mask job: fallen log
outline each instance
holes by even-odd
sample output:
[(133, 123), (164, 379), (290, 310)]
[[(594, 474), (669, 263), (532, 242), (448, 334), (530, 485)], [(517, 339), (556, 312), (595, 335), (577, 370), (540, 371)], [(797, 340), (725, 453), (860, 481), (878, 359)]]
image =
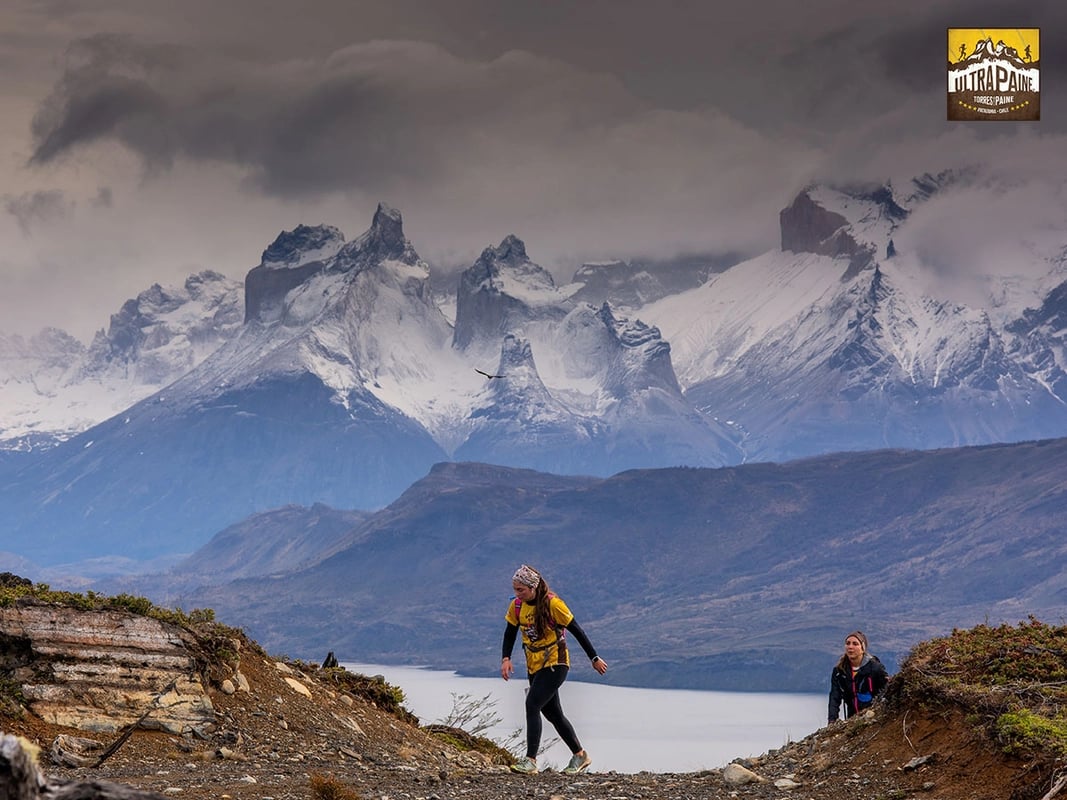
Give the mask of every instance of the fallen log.
[(0, 737), (0, 797), (11, 800), (167, 800), (163, 795), (120, 784), (101, 781), (74, 782), (70, 781), (49, 782), (36, 763), (36, 747), (24, 739), (3, 733)]

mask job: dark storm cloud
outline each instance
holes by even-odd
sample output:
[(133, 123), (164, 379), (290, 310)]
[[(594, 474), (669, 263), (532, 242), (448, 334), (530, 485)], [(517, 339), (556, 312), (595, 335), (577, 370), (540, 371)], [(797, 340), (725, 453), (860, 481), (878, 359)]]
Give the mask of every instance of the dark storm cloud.
[(147, 48), (126, 37), (111, 35), (99, 35), (71, 44), (66, 55), (66, 68), (61, 79), (43, 102), (31, 125), (35, 148), (30, 163), (44, 164), (75, 147), (112, 136), (147, 155), (149, 161), (168, 160), (173, 154), (173, 145), (169, 144), (167, 100), (150, 83), (151, 75), (176, 66), (173, 48)]
[[(28, 60), (12, 62), (18, 78), (5, 84), (21, 112), (0, 120), (24, 169), (7, 180), (11, 194), (59, 186), (80, 203), (66, 236), (23, 238), (25, 266), (44, 258), (81, 265), (91, 251), (112, 270), (116, 242), (138, 238), (142, 249), (127, 260), (130, 275), (158, 268), (161, 236), (199, 244), (195, 257), (181, 247), (165, 250), (173, 273), (199, 265), (248, 264), (277, 231), (300, 222), (337, 224), (352, 236), (380, 200), (401, 208), (418, 251), (432, 262), (468, 264), (486, 246), (513, 232), (525, 239), (532, 257), (568, 279), (579, 260), (729, 250), (751, 253), (778, 246), (778, 213), (809, 181), (907, 183), (922, 172), (994, 164), (1008, 180), (1034, 180), (1033, 190), (1012, 197), (1017, 204), (1057, 204), (1064, 124), (1063, 53), (1055, 53), (1067, 6), (1036, 0), (1022, 9), (988, 0), (935, 0), (906, 9), (838, 0), (771, 0), (719, 5), (701, 0), (545, 0), (536, 3), (493, 0), (306, 0), (297, 13), (287, 0), (66, 0), (47, 7), (33, 0), (10, 0), (23, 16), (0, 15), (0, 27)], [(1036, 125), (964, 124), (946, 122), (945, 28), (988, 23), (1043, 27), (1044, 118)], [(100, 186), (114, 187), (111, 205), (92, 198)], [(972, 213), (972, 199), (959, 194), (961, 213)], [(945, 208), (924, 237), (953, 215)], [(77, 35), (60, 66), (54, 60)], [(35, 109), (31, 143), (23, 140)]]
[(466, 162), (491, 136), (515, 153), (531, 138), (581, 136), (591, 127), (610, 126), (640, 109), (611, 79), (589, 75), (577, 81), (565, 66), (524, 54), (506, 54), (488, 65), (464, 61), (433, 45), (409, 42), (379, 42), (350, 47), (324, 58), (292, 60), (266, 66), (211, 57), (190, 49), (169, 51), (166, 59), (153, 58), (149, 49), (118, 37), (98, 37), (78, 43), (73, 60), (34, 120), (34, 163), (47, 163), (97, 140), (113, 139), (138, 154), (149, 168), (169, 167), (177, 156), (231, 162), (247, 168), (256, 185), (277, 195), (371, 188), (382, 190), (407, 179), (432, 183), (458, 158)]
[(814, 149), (747, 126), (715, 108), (664, 109), (636, 95), (612, 72), (586, 69), (521, 50), (508, 50), (489, 59), (462, 58), (433, 43), (373, 40), (315, 56), (242, 60), (189, 47), (156, 52), (127, 38), (99, 37), (82, 42), (35, 119), (35, 165), (63, 161), (97, 142), (117, 143), (139, 156), (150, 173), (196, 164), (218, 164), (239, 175), (246, 190), (283, 201), (353, 197), (364, 203), (385, 199), (420, 218), (433, 252), (476, 250), (512, 231), (551, 244), (541, 253), (551, 263), (571, 253), (690, 251), (709, 248), (754, 251), (774, 241), (778, 209), (813, 170)]
[(4, 195), (2, 201), (4, 210), (16, 219), (20, 229), (27, 236), (31, 235), (35, 227), (68, 219), (73, 213), (74, 203), (67, 199), (62, 191), (56, 190), (47, 190), (21, 194), (16, 196)]

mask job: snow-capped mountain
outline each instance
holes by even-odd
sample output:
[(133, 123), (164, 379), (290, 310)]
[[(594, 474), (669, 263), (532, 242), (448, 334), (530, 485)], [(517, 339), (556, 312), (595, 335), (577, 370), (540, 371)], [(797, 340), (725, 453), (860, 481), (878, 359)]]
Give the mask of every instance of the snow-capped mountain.
[[(380, 407), (375, 415), (406, 420), (404, 424), (447, 441), (467, 411), (467, 397), (481, 387), (480, 379), (451, 347), (452, 327), (433, 301), (428, 270), (404, 235), (400, 213), (383, 205), (376, 211), (370, 230), (347, 244), (338, 230), (324, 226), (285, 232), (264, 252), (263, 261), (246, 276), (246, 323), (236, 337), (192, 373), (167, 390), (172, 401), (192, 405), (276, 378), (308, 375), (321, 384), (338, 407), (352, 412), (357, 407)], [(273, 257), (280, 252), (289, 253), (284, 260)]]
[(573, 300), (588, 302), (598, 306), (607, 301), (616, 309), (634, 310), (667, 296), (700, 286), (714, 273), (720, 272), (745, 259), (734, 253), (678, 256), (666, 259), (641, 258), (583, 263), (575, 272), (570, 284), (562, 288)]
[[(69, 548), (76, 531), (92, 530), (91, 547), (149, 557), (199, 544), (222, 527), (255, 512), (291, 503), (371, 509), (390, 501), (439, 461), (476, 458), (604, 475), (635, 466), (726, 464), (739, 458), (723, 431), (700, 415), (683, 396), (670, 364), (670, 347), (653, 328), (587, 304), (570, 302), (514, 235), (486, 251), (463, 275), (453, 327), (433, 301), (428, 269), (404, 235), (399, 212), (380, 205), (368, 231), (350, 243), (335, 228), (303, 226), (280, 235), (245, 279), (245, 320), (239, 330), (188, 373), (146, 399), (49, 452), (16, 474), (4, 501), (21, 552), (42, 560), (50, 549)], [(490, 365), (503, 377), (486, 379), (475, 370)]]
[[(194, 303), (165, 302), (168, 293), (154, 287), (113, 319), (109, 333), (87, 349), (57, 331), (27, 342), (5, 339), (6, 363), (61, 384), (75, 376), (121, 375), (163, 382), (170, 364), (189, 364), (191, 370), (128, 409), (50, 451), (1, 461), (0, 511), (8, 522), (9, 550), (44, 563), (60, 548), (65, 558), (113, 553), (150, 557), (192, 549), (249, 514), (291, 503), (369, 509), (389, 503), (438, 461), (477, 460), (562, 473), (604, 475), (635, 467), (728, 465), (747, 460), (780, 461), (827, 452), (890, 447), (929, 448), (1067, 436), (1067, 262), (1064, 232), (1057, 246), (1018, 242), (1016, 268), (971, 275), (971, 297), (955, 296), (931, 277), (930, 250), (916, 246), (915, 219), (971, 180), (967, 175), (923, 176), (903, 195), (886, 186), (861, 190), (811, 186), (781, 212), (782, 247), (710, 274), (703, 284), (631, 311), (580, 301), (575, 282), (560, 288), (514, 235), (485, 250), (460, 278), (452, 322), (434, 298), (427, 267), (405, 236), (399, 212), (380, 205), (368, 232), (348, 243), (337, 228), (300, 226), (279, 235), (245, 279), (244, 323), (233, 323), (234, 301), (203, 305), (197, 323)], [(213, 352), (201, 358), (228, 324), (236, 325)], [(182, 354), (186, 361), (156, 358), (157, 352)]]
[(490, 381), (469, 415), (471, 433), (454, 454), (458, 460), (486, 461), (564, 473), (610, 474), (627, 468), (678, 465), (719, 466), (737, 461), (738, 453), (728, 434), (716, 423), (703, 418), (683, 396), (671, 365), (670, 348), (655, 328), (615, 315), (608, 303), (598, 308), (588, 303), (572, 301), (547, 272), (528, 258), (523, 241), (508, 235), (498, 248), (487, 248), (473, 266), (462, 275), (457, 296), (454, 346), (470, 359), (489, 365), (489, 358), (498, 358), (493, 372), (504, 377)]
[(207, 271), (190, 276), (181, 287), (164, 287), (156, 284), (127, 302), (111, 318), (107, 330), (99, 330), (88, 347), (61, 330), (47, 329), (30, 338), (0, 335), (0, 449), (25, 451), (54, 445), (122, 411), (187, 373), (236, 332), (242, 321), (242, 285), (215, 272)]
[[(781, 216), (783, 250), (770, 252), (711, 277), (703, 286), (641, 308), (641, 318), (658, 326), (673, 347), (674, 365), (687, 397), (706, 413), (729, 424), (742, 435), (747, 459), (780, 460), (832, 451), (896, 447), (930, 448), (1053, 437), (1067, 435), (1067, 401), (1063, 332), (1058, 322), (1063, 311), (1065, 274), (1062, 256), (1039, 264), (1042, 278), (1023, 281), (1016, 275), (981, 276), (990, 300), (982, 307), (953, 301), (932, 291), (927, 269), (919, 257), (893, 244), (906, 230), (910, 209), (944, 190), (947, 180), (926, 177), (900, 202), (888, 187), (865, 193), (814, 187), (800, 194)], [(1057, 286), (1036, 308), (1027, 309), (1045, 286)], [(1042, 256), (1030, 253), (1030, 267)]]
[(246, 321), (232, 338), (186, 375), (120, 414), (45, 453), (16, 473), (0, 495), (10, 526), (12, 551), (46, 563), (60, 550), (66, 555), (122, 552), (140, 558), (193, 550), (218, 530), (253, 513), (289, 503), (323, 502), (339, 508), (373, 508), (393, 499), (436, 462), (448, 459), (427, 430), (399, 406), (417, 407), (428, 392), (408, 390), (433, 382), (449, 367), (451, 328), (428, 299), (427, 270), (403, 235), (399, 214), (382, 206), (366, 234), (345, 245), (334, 231), (305, 229), (281, 235), (247, 279)]

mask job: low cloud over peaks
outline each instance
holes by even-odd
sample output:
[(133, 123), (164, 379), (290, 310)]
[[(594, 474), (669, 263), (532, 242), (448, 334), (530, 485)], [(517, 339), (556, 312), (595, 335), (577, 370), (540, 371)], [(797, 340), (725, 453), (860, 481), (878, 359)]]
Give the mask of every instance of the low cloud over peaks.
[(773, 240), (772, 220), (782, 199), (767, 190), (800, 181), (814, 157), (804, 146), (774, 141), (716, 111), (663, 111), (634, 96), (612, 75), (581, 70), (558, 61), (515, 50), (487, 61), (460, 58), (433, 44), (407, 41), (379, 41), (353, 45), (319, 57), (255, 64), (183, 48), (154, 59), (130, 38), (96, 37), (83, 41), (34, 121), (35, 163), (76, 155), (95, 142), (112, 141), (137, 154), (149, 171), (168, 170), (181, 160), (227, 163), (243, 170), (250, 189), (280, 198), (325, 196), (334, 193), (395, 198), (404, 209), (460, 200), (472, 215), (483, 214), (530, 223), (531, 234), (581, 213), (581, 231), (554, 231), (569, 250), (594, 250), (593, 238), (622, 237), (624, 248), (636, 243), (635, 226), (649, 223), (652, 209), (671, 209), (672, 230), (657, 231), (654, 223), (640, 234), (646, 246), (669, 236), (675, 248), (718, 246), (737, 249)]
[(41, 225), (68, 219), (73, 213), (75, 204), (59, 190), (47, 190), (24, 193), (19, 195), (4, 195), (2, 201), (4, 210), (15, 218), (23, 234), (29, 236), (35, 228)]

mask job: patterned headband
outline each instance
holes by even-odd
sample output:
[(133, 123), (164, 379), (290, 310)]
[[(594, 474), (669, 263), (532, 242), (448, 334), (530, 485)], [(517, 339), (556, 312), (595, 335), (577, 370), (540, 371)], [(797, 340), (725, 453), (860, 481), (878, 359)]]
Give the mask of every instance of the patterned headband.
[(513, 583), (518, 583), (531, 589), (536, 589), (542, 579), (537, 571), (528, 565), (522, 564), (513, 575)]

